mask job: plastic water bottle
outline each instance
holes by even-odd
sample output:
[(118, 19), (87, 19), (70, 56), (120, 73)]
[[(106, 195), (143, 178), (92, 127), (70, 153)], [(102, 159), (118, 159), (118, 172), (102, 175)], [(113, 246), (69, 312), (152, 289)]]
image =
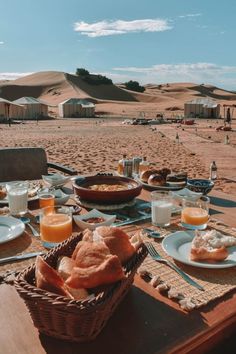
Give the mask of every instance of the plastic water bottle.
[(217, 178), (217, 167), (215, 161), (213, 161), (210, 166), (210, 179), (212, 180), (216, 180)]

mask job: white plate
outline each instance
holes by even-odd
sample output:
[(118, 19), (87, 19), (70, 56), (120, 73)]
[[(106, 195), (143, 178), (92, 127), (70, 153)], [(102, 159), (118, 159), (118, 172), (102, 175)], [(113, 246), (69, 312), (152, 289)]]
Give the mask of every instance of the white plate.
[[(108, 226), (112, 224), (116, 219), (116, 215), (111, 215), (105, 214), (95, 209), (94, 209), (89, 212), (83, 215), (75, 215), (73, 218), (76, 223), (81, 229), (85, 229), (87, 228), (91, 230), (93, 230), (97, 227), (102, 226)], [(101, 217), (105, 220), (102, 222), (93, 224), (91, 223), (86, 222), (87, 219), (92, 218), (98, 218)]]
[(162, 246), (165, 252), (174, 259), (188, 265), (204, 268), (211, 268), (216, 269), (227, 268), (236, 266), (236, 246), (228, 247), (229, 255), (225, 261), (213, 263), (191, 261), (189, 257), (190, 253), (191, 245), (192, 240), (194, 236), (194, 231), (185, 232), (187, 231), (180, 231), (171, 234), (166, 237), (165, 238), (162, 243)]
[(202, 193), (198, 193), (191, 191), (187, 188), (180, 189), (182, 190), (172, 192), (172, 196), (176, 199), (182, 201), (183, 198), (185, 198), (189, 200), (196, 201), (202, 196)]
[(10, 241), (16, 238), (21, 235), (24, 231), (25, 230), (25, 226), (23, 222), (18, 219), (15, 218), (10, 216), (9, 217), (5, 216), (0, 216), (0, 244)]
[[(31, 201), (38, 200), (39, 198), (37, 192), (40, 187), (40, 185), (39, 183), (37, 187), (37, 182), (36, 182), (34, 187), (34, 182), (32, 182), (32, 189), (30, 186), (30, 190), (35, 190), (37, 194), (32, 197), (28, 197), (28, 201), (30, 202)], [(4, 199), (0, 199), (0, 205), (8, 205), (8, 200), (6, 196)], [(4, 186), (8, 183), (6, 182), (0, 182), (0, 185)], [(29, 184), (31, 184), (31, 181), (29, 181)]]
[(138, 178), (136, 178), (137, 181), (142, 184), (143, 187), (149, 190), (153, 190), (168, 191), (177, 191), (183, 189), (186, 185), (186, 183), (183, 183), (179, 185), (172, 186), (168, 184), (168, 182), (163, 186), (154, 186), (147, 183), (142, 182), (142, 180)]

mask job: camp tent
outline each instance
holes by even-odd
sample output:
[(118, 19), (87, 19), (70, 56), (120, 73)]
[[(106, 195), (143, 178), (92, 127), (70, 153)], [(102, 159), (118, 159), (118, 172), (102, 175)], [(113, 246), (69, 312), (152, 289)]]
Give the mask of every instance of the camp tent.
[(220, 116), (220, 104), (213, 100), (208, 98), (200, 98), (185, 103), (184, 108), (184, 116), (187, 118), (219, 118)]
[(95, 107), (94, 103), (84, 99), (72, 98), (69, 99), (60, 103), (58, 107), (59, 109), (59, 116), (64, 118), (67, 117), (94, 117), (95, 111)]
[(22, 97), (12, 102), (21, 105), (25, 108), (25, 112), (24, 117), (26, 119), (37, 119), (43, 117), (47, 117), (48, 115), (48, 105), (35, 98), (31, 97)]
[(3, 118), (11, 118), (16, 119), (23, 118), (24, 116), (25, 111), (23, 106), (14, 103), (5, 99), (1, 98), (0, 99), (0, 117)]

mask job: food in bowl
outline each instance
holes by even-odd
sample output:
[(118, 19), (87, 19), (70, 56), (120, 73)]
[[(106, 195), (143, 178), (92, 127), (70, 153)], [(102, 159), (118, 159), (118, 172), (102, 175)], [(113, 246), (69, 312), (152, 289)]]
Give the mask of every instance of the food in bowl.
[(148, 184), (152, 186), (164, 186), (166, 182), (166, 181), (162, 175), (158, 174), (152, 174), (148, 179)]
[(169, 185), (174, 187), (175, 186), (181, 186), (186, 184), (187, 180), (187, 173), (185, 172), (177, 172), (179, 173), (174, 173), (167, 175), (166, 181), (168, 184)]
[(97, 191), (118, 191), (125, 190), (133, 187), (128, 184), (122, 184), (124, 185), (118, 184), (98, 184), (96, 185), (92, 185), (88, 187), (89, 189)]
[(116, 215), (111, 215), (103, 213), (95, 209), (94, 209), (89, 212), (85, 214), (81, 215), (75, 215), (74, 218), (75, 223), (79, 226), (82, 230), (87, 229), (93, 230), (98, 227), (107, 225), (108, 226), (112, 224), (115, 220), (116, 219)]
[(73, 184), (74, 192), (82, 201), (91, 202), (98, 204), (114, 204), (127, 202), (132, 200), (139, 195), (142, 189), (142, 186), (139, 182), (127, 177), (116, 176), (96, 175), (97, 176), (80, 177), (75, 180)]
[(104, 218), (100, 217), (92, 217), (88, 219), (86, 219), (87, 224), (88, 223), (95, 224), (104, 222), (105, 220)]

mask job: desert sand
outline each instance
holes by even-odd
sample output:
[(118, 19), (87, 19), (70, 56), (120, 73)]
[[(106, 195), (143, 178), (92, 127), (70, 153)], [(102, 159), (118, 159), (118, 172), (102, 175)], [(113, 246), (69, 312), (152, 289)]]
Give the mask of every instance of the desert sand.
[[(183, 114), (184, 103), (192, 99), (200, 97), (209, 97), (214, 99), (222, 105), (221, 113), (223, 117), (223, 103), (236, 104), (236, 93), (205, 84), (199, 85), (192, 83), (170, 83), (158, 85), (148, 84), (144, 93), (137, 93), (124, 89), (124, 85), (90, 85), (77, 76), (61, 72), (50, 71), (36, 73), (13, 81), (5, 81), (0, 83), (0, 96), (7, 99), (12, 100), (25, 96), (35, 97), (49, 104), (50, 114), (54, 119), (37, 123), (29, 121), (9, 127), (5, 125), (0, 125), (0, 146), (41, 146), (46, 149), (49, 160), (65, 164), (74, 167), (81, 174), (116, 170), (117, 164), (123, 153), (128, 153), (128, 157), (139, 156), (146, 156), (151, 165), (158, 167), (168, 167), (175, 171), (187, 171), (190, 178), (209, 178), (209, 166), (212, 160), (216, 160), (218, 168), (218, 179), (214, 188), (236, 195), (236, 166), (235, 162), (236, 132), (227, 133), (229, 137), (229, 145), (224, 144), (226, 132), (216, 132), (216, 127), (223, 123), (219, 120), (198, 120), (194, 126), (171, 124), (158, 125), (152, 129), (148, 126), (138, 126), (122, 125), (122, 119), (130, 117), (138, 117), (142, 111), (146, 117), (154, 118), (158, 114), (163, 113), (166, 118)], [(58, 103), (72, 97), (86, 98), (96, 103), (96, 111), (97, 119), (58, 119)], [(177, 131), (180, 137), (180, 144), (174, 142)]]
[[(125, 152), (129, 157), (138, 156), (146, 156), (148, 161), (157, 168), (168, 167), (175, 171), (187, 171), (190, 178), (209, 178), (209, 165), (212, 159), (216, 160), (218, 167), (218, 179), (214, 188), (236, 195), (236, 166), (231, 162), (235, 160), (235, 148), (232, 141), (232, 146), (227, 146), (222, 143), (217, 143), (219, 150), (212, 149), (213, 139), (217, 134), (214, 127), (209, 128), (207, 121), (198, 124), (198, 136), (193, 128), (188, 128), (174, 124), (168, 124), (155, 126), (156, 130), (152, 130), (149, 126), (142, 126), (122, 125), (121, 120), (71, 119), (35, 122), (30, 122), (10, 126), (0, 125), (0, 147), (7, 147), (40, 146), (46, 149), (49, 161), (61, 163), (75, 168), (79, 174), (87, 174), (97, 172), (111, 172), (116, 170), (118, 161)], [(225, 155), (230, 156), (225, 149), (232, 149), (232, 157), (226, 160)], [(181, 142), (176, 144), (175, 137), (177, 131)], [(201, 139), (204, 134), (211, 135), (212, 139)]]

